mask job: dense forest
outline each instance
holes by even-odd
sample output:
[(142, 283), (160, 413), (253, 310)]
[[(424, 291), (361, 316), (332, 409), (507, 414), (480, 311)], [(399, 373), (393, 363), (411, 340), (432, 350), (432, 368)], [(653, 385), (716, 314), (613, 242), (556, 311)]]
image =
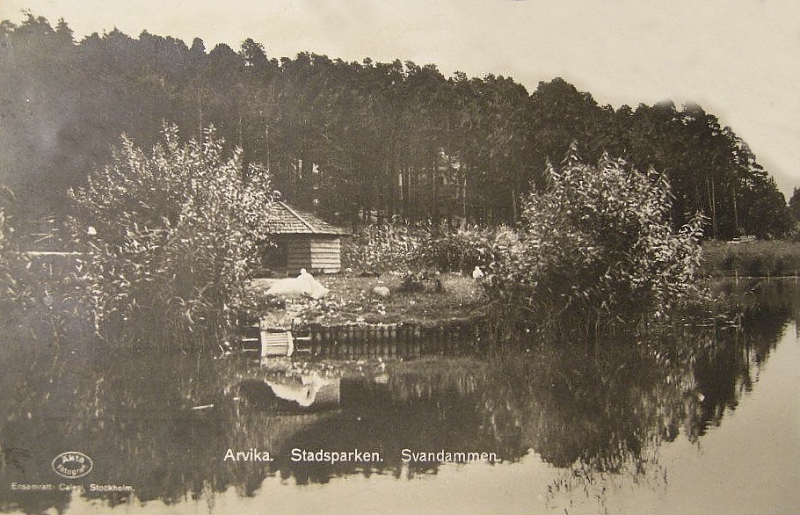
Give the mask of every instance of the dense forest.
[(197, 137), (205, 126), (213, 125), (229, 145), (242, 147), (245, 162), (260, 162), (269, 169), (273, 186), (287, 201), (341, 224), (394, 220), (460, 223), (515, 223), (521, 215), (519, 200), (532, 189), (545, 189), (547, 161), (558, 163), (575, 140), (584, 161), (598, 160), (604, 153), (623, 158), (642, 171), (652, 168), (668, 176), (675, 198), (672, 215), (675, 226), (683, 225), (699, 210), (707, 216), (706, 236), (721, 239), (748, 233), (763, 237), (784, 235), (792, 226), (786, 200), (745, 142), (698, 105), (675, 106), (672, 102), (616, 108), (601, 104), (560, 78), (540, 83), (532, 93), (509, 77), (489, 75), (475, 79), (458, 72), (448, 78), (433, 65), (420, 66), (412, 62), (349, 62), (311, 53), (277, 59), (266, 55), (262, 45), (248, 38), (237, 51), (222, 43), (209, 51), (198, 37), (191, 43), (141, 32), (137, 40), (117, 30), (76, 41), (65, 21), (55, 24), (29, 13), (19, 25), (4, 20), (0, 24), (0, 194), (7, 211), (19, 222), (64, 216), (69, 208), (67, 189), (82, 184), (91, 169), (107, 164), (123, 132), (144, 148), (156, 142), (165, 122), (177, 124), (184, 138)]

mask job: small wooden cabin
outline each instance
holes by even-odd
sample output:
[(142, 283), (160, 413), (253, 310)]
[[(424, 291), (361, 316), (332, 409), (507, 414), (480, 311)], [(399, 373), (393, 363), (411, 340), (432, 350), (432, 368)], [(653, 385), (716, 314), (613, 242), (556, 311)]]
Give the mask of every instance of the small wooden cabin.
[(341, 271), (341, 237), (350, 234), (347, 230), (332, 225), (309, 213), (293, 207), (284, 202), (274, 202), (268, 207), (270, 215), (269, 230), (278, 246), (277, 252), (271, 253), (268, 265), (274, 269), (285, 270), (288, 275), (296, 275), (304, 268), (312, 273), (335, 273)]

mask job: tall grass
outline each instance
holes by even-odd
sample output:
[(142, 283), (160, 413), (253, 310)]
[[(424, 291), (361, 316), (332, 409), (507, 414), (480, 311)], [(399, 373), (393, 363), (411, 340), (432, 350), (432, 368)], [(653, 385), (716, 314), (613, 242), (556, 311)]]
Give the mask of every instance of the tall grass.
[(257, 254), (259, 242), (268, 241), (268, 204), (273, 200), (266, 168), (253, 164), (245, 167), (240, 148), (228, 153), (213, 129), (206, 130), (201, 138), (182, 144), (176, 127), (165, 124), (160, 142), (147, 153), (124, 136), (109, 166), (92, 171), (85, 186), (71, 192), (75, 207), (73, 224), (74, 237), (93, 258), (88, 274), (99, 331), (108, 338), (139, 345), (159, 340), (164, 345), (196, 350), (203, 341), (223, 340), (231, 329), (235, 311), (241, 306), (251, 262)]
[(441, 272), (456, 272), (469, 273), (477, 266), (485, 269), (493, 262), (501, 258), (507, 246), (518, 239), (512, 229), (502, 226), (492, 228), (473, 226), (454, 230), (444, 227), (438, 227), (428, 224), (411, 225), (405, 224), (384, 224), (364, 227), (343, 246), (343, 265), (357, 272), (386, 272), (390, 271), (405, 272), (409, 270), (435, 270)]
[(725, 242), (705, 242), (703, 248), (702, 268), (708, 274), (714, 276), (759, 277), (771, 277), (796, 276), (800, 275), (800, 243), (780, 240), (772, 241), (758, 241), (736, 244), (732, 244)]
[(424, 228), (406, 224), (374, 224), (362, 228), (351, 238), (344, 243), (342, 250), (342, 263), (345, 268), (351, 269), (357, 273), (380, 273), (392, 271), (407, 271), (410, 265), (410, 260), (419, 247), (424, 236)]

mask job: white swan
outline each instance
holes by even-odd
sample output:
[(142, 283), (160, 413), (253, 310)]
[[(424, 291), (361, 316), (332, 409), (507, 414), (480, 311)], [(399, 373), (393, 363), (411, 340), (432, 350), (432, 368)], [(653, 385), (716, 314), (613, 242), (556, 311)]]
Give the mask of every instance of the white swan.
[(290, 278), (282, 279), (276, 282), (266, 291), (266, 295), (292, 297), (299, 297), (307, 295), (314, 299), (318, 299), (324, 297), (330, 291), (326, 288), (309, 273), (305, 269), (301, 269), (300, 275), (295, 278)]

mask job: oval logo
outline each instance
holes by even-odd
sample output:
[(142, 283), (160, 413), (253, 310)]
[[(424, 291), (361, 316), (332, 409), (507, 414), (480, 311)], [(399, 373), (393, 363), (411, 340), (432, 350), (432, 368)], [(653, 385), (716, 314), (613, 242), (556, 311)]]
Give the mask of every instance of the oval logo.
[(52, 465), (53, 470), (61, 477), (69, 479), (75, 479), (83, 477), (90, 473), (93, 467), (93, 462), (91, 458), (84, 453), (71, 451), (60, 454), (53, 460)]

